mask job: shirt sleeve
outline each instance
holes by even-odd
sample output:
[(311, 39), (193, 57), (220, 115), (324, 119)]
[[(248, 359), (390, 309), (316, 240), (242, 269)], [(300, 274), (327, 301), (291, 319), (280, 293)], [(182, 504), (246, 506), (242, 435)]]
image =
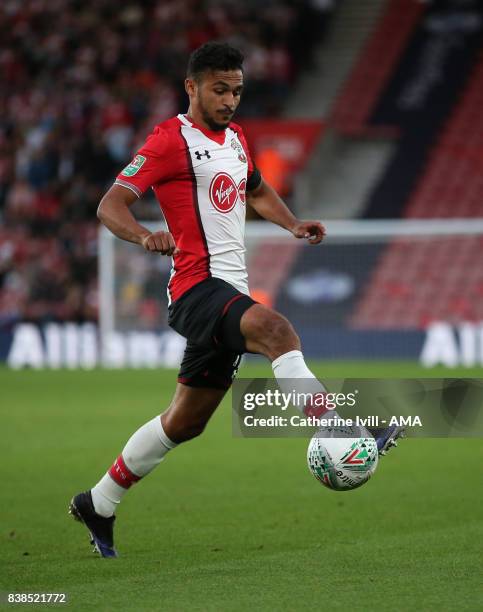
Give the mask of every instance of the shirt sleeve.
[(246, 139), (241, 126), (236, 124), (232, 124), (236, 132), (245, 152), (247, 159), (248, 164), (247, 181), (246, 190), (249, 191), (256, 189), (260, 184), (262, 179), (261, 174), (252, 159)]
[(157, 126), (152, 134), (148, 137), (145, 143), (138, 151), (130, 163), (120, 172), (116, 178), (115, 183), (131, 190), (139, 197), (150, 187), (163, 179), (166, 169), (166, 162), (168, 138), (166, 132)]

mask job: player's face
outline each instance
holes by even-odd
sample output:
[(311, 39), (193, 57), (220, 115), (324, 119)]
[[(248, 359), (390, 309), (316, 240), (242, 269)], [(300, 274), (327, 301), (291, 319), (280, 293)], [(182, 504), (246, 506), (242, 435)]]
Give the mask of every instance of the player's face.
[(192, 81), (192, 92), (188, 91), (192, 110), (199, 114), (203, 121), (211, 130), (218, 131), (224, 130), (229, 124), (239, 103), (243, 87), (243, 74), (241, 70), (217, 71), (204, 73), (198, 81)]

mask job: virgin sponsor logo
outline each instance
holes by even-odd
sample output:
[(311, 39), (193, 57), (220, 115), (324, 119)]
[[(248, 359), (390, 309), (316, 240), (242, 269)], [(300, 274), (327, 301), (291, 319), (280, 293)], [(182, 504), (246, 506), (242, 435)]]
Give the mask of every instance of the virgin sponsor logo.
[[(245, 202), (245, 195), (246, 181), (242, 180), (238, 188), (231, 176), (225, 173), (217, 173), (213, 179), (210, 186), (210, 199), (213, 205), (219, 212), (226, 213), (230, 212), (235, 207), (238, 196), (243, 203)], [(240, 194), (240, 186), (242, 190)]]

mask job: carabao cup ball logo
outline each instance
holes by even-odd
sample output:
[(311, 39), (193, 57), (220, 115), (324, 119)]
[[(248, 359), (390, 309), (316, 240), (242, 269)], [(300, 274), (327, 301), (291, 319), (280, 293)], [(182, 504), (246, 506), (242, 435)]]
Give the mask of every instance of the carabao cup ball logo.
[(238, 195), (238, 189), (231, 176), (225, 173), (218, 173), (213, 179), (210, 186), (210, 199), (213, 205), (219, 212), (226, 213), (230, 212), (234, 207), (236, 203)]

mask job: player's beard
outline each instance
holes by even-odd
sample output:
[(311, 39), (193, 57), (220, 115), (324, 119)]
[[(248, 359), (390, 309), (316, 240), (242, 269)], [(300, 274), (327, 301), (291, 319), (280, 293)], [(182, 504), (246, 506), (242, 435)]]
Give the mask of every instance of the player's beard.
[(198, 98), (198, 105), (202, 115), (204, 121), (209, 127), (213, 131), (222, 131), (226, 129), (229, 125), (229, 121), (222, 123), (217, 122), (209, 113), (206, 109), (201, 99), (202, 98)]

